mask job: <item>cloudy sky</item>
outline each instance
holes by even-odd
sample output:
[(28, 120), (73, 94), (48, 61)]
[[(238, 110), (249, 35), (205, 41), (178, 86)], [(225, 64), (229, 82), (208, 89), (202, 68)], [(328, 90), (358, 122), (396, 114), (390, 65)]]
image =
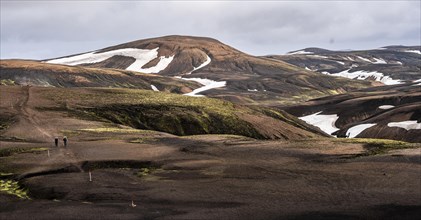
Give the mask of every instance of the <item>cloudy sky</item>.
[(329, 49), (352, 49), (375, 48), (388, 45), (420, 45), (421, 31), (421, 4), (419, 0), (415, 1), (275, 1), (264, 2), (260, 1), (233, 2), (223, 1), (196, 2), (190, 1), (179, 2), (125, 1), (9, 1), (1, 0), (1, 59), (16, 58), (43, 59), (84, 52), (139, 39), (170, 35), (184, 35), (205, 36), (215, 38), (238, 49), (254, 55), (280, 54), (307, 47), (321, 47)]

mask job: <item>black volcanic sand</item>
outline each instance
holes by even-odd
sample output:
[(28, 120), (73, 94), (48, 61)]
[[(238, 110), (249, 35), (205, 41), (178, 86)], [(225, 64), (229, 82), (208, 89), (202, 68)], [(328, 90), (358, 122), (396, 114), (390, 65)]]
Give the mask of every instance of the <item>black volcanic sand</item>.
[[(45, 153), (24, 153), (0, 158), (2, 164), (7, 163), (8, 169), (18, 171), (14, 179), (20, 179), (20, 183), (29, 189), (31, 200), (22, 200), (0, 193), (0, 219), (7, 219), (281, 219), (353, 219), (357, 218), (382, 219), (388, 218), (411, 219), (421, 215), (420, 164), (420, 149), (401, 150), (382, 155), (362, 157), (351, 157), (362, 152), (363, 148), (360, 144), (342, 143), (326, 139), (295, 142), (279, 141), (259, 141), (238, 136), (203, 135), (180, 138), (175, 136), (152, 133), (140, 143), (129, 143), (140, 136), (136, 134), (113, 135), (113, 139), (104, 140), (97, 133), (96, 140), (83, 140), (93, 136), (87, 132), (74, 137), (68, 148), (54, 148), (48, 143), (30, 143), (31, 147), (50, 147), (50, 157)], [(3, 142), (1, 147), (23, 146), (28, 143)], [(93, 182), (89, 182), (89, 170), (91, 170)], [(137, 207), (130, 207), (132, 200)]]
[[(266, 141), (230, 135), (205, 135), (180, 137), (161, 132), (138, 130), (105, 122), (84, 120), (62, 112), (42, 110), (38, 107), (55, 107), (51, 100), (40, 98), (28, 88), (1, 93), (0, 111), (2, 115), (0, 135), (0, 173), (14, 173), (10, 176), (1, 175), (1, 179), (13, 179), (19, 181), (20, 185), (29, 190), (30, 200), (23, 200), (0, 191), (0, 219), (206, 219), (397, 219), (413, 219), (421, 215), (420, 147), (390, 151), (375, 155), (363, 153), (367, 150), (363, 143), (349, 143), (331, 138), (307, 139), (299, 141)], [(69, 147), (63, 148), (61, 139), (64, 134), (69, 138)], [(60, 138), (60, 148), (52, 146), (56, 135)], [(89, 170), (92, 175), (92, 182), (89, 181)]]

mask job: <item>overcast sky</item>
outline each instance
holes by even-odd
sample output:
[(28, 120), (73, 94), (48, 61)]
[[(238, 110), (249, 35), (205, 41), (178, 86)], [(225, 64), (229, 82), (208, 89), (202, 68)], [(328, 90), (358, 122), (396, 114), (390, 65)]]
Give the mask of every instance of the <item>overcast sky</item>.
[(320, 47), (328, 49), (363, 49), (376, 48), (389, 45), (420, 45), (421, 31), (421, 5), (420, 1), (279, 1), (264, 2), (260, 1), (234, 2), (221, 1), (197, 2), (187, 1), (183, 2), (99, 1), (7, 1), (1, 0), (1, 58), (45, 59), (89, 51), (134, 40), (169, 35), (188, 35), (212, 37), (245, 52), (255, 55), (280, 54), (307, 47)]

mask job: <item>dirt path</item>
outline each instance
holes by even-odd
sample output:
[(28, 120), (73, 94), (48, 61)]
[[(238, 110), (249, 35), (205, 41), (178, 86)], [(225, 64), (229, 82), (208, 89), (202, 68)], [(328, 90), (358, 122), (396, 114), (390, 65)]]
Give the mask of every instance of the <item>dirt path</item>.
[(19, 100), (16, 107), (19, 114), (23, 116), (33, 127), (45, 137), (45, 139), (50, 139), (54, 136), (40, 126), (40, 123), (39, 118), (34, 110), (31, 109), (28, 105), (29, 99), (30, 101), (31, 91), (31, 87), (29, 86), (23, 86), (22, 89), (24, 95), (23, 99)]
[[(79, 161), (74, 152), (68, 147), (65, 148), (61, 147), (57, 149), (56, 148), (50, 149), (50, 157), (46, 160), (40, 162), (38, 166), (22, 174), (21, 177), (30, 175), (34, 175), (45, 172), (52, 168), (57, 169), (57, 164), (62, 164), (65, 166), (71, 166), (77, 167), (80, 172), (84, 172), (80, 165)], [(31, 86), (23, 86), (22, 91), (24, 96), (18, 101), (15, 107), (19, 114), (22, 118), (24, 120), (38, 132), (42, 134), (43, 139), (47, 142), (52, 142), (54, 137), (48, 130), (44, 129), (39, 116), (40, 113), (30, 107), (28, 103), (31, 97)]]

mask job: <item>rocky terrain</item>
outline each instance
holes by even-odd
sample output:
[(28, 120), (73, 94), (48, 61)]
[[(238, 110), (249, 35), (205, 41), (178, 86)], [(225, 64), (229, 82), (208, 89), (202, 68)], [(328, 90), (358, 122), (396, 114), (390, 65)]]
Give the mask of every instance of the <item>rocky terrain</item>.
[(347, 51), (332, 51), (319, 48), (308, 48), (301, 50), (291, 52), (285, 55), (277, 55), (265, 56), (268, 58), (279, 60), (322, 74), (348, 78), (379, 82), (388, 85), (413, 82), (421, 78), (421, 50), (420, 46), (388, 46), (377, 49), (369, 50)]
[(165, 91), (175, 93), (186, 93), (203, 86), (196, 82), (183, 80), (175, 78), (163, 77), (152, 74), (145, 74), (137, 72), (114, 69), (78, 67), (44, 63), (34, 61), (18, 60), (1, 60), (0, 65), (1, 75), (0, 73), (1, 84), (6, 85), (28, 85), (46, 87), (63, 87), (67, 88), (78, 87), (103, 87), (126, 88), (149, 90), (154, 90)]
[[(413, 142), (421, 142), (421, 87), (415, 82), (410, 84), (401, 84), (389, 86), (376, 87), (352, 92), (345, 94), (315, 99), (297, 106), (280, 107), (288, 112), (308, 121), (312, 124), (319, 127), (327, 133), (343, 137), (361, 137), (380, 138), (402, 140)], [(330, 119), (329, 123), (325, 122)]]
[[(0, 147), (0, 219), (7, 219), (261, 219), (369, 219), (415, 219), (421, 214), (419, 182), (420, 156), (420, 145), (396, 141), (372, 139), (342, 139), (326, 138), (295, 127), (290, 134), (291, 140), (261, 140), (235, 135), (209, 135), (177, 136), (164, 132), (138, 129), (120, 124), (132, 120), (139, 126), (143, 118), (126, 118), (114, 111), (115, 117), (110, 118), (109, 112), (95, 111), (99, 106), (129, 103), (134, 106), (146, 106), (155, 102), (162, 114), (155, 120), (176, 118), (176, 111), (167, 111), (166, 107), (181, 108), (180, 113), (194, 116), (194, 111), (204, 111), (201, 115), (210, 114), (213, 110), (218, 115), (229, 114), (232, 105), (216, 100), (162, 93), (157, 99), (152, 96), (158, 92), (126, 89), (80, 88), (65, 89), (59, 88), (20, 86), (1, 86), (1, 106), (2, 124)], [(272, 124), (270, 117), (264, 120), (249, 121), (255, 131), (269, 125), (271, 129), (288, 129), (288, 123), (278, 119), (282, 124)], [(241, 115), (234, 119), (224, 118), (226, 122), (233, 119), (235, 125), (241, 127), (246, 118)], [(202, 99), (217, 105), (218, 110), (211, 109)], [(54, 136), (60, 137), (59, 147), (54, 147)], [(68, 139), (68, 146), (64, 147), (61, 138), (65, 135)], [(295, 140), (294, 133), (310, 134)], [(255, 112), (257, 118), (268, 117)], [(153, 113), (153, 108), (148, 110), (149, 114)]]
[[(131, 42), (81, 54), (45, 60), (0, 60), (0, 219), (266, 219), (417, 219), (421, 214), (421, 195), (419, 177), (421, 150), (421, 80), (419, 47), (394, 46), (364, 51), (330, 51), (311, 47), (285, 55), (259, 57), (246, 54), (216, 40), (202, 37), (169, 36)], [(68, 146), (63, 145), (63, 137), (68, 137)], [(55, 137), (60, 139), (57, 147), (54, 143)]]
[(287, 63), (282, 61), (249, 55), (237, 50), (214, 39), (199, 37), (177, 36), (164, 37), (135, 41), (87, 53), (44, 61), (48, 63), (73, 65), (108, 68), (116, 68), (147, 73), (155, 73), (162, 76), (176, 76), (184, 78), (208, 79), (219, 82), (226, 82), (218, 89), (205, 91), (200, 94), (248, 104), (263, 104), (295, 102), (328, 95), (340, 93), (351, 90), (371, 86), (368, 82), (355, 81), (321, 75)]

